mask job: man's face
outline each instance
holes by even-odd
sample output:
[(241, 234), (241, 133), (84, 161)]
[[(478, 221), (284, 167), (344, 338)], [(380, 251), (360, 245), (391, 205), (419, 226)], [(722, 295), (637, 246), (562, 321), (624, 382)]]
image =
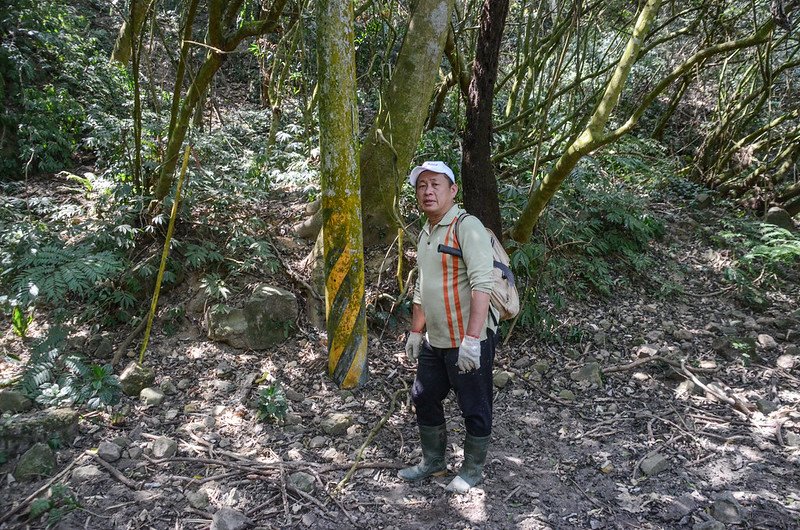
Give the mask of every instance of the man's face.
[(437, 218), (442, 216), (453, 206), (458, 187), (452, 183), (446, 175), (429, 171), (425, 171), (419, 175), (416, 184), (416, 197), (421, 210), (429, 217)]

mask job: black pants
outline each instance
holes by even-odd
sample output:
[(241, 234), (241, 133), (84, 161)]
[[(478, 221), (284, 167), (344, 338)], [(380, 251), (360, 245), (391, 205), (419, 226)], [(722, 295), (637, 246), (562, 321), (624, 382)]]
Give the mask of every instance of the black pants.
[(494, 332), (487, 330), (487, 339), (481, 342), (481, 354), (480, 369), (461, 373), (456, 364), (458, 357), (458, 348), (437, 348), (424, 341), (418, 359), (417, 373), (412, 390), (412, 397), (416, 410), (418, 424), (422, 426), (437, 426), (445, 423), (443, 401), (452, 388), (455, 392), (465, 423), (466, 430), (471, 436), (482, 437), (491, 435), (492, 421), (493, 379), (492, 369), (496, 346), (498, 339)]

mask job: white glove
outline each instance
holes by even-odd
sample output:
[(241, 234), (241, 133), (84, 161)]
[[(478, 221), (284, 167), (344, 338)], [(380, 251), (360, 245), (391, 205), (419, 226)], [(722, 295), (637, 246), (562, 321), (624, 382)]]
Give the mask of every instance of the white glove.
[(408, 360), (412, 363), (416, 363), (420, 351), (423, 338), (423, 334), (419, 332), (410, 331), (408, 335), (405, 347), (406, 352)]
[(480, 368), (481, 344), (480, 339), (468, 336), (465, 336), (463, 339), (459, 349), (457, 364), (458, 367), (461, 372), (466, 372)]

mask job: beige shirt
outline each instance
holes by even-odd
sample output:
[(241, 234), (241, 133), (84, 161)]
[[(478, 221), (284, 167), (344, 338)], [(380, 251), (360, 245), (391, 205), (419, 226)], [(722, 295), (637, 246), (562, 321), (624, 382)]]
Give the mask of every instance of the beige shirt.
[[(420, 304), (425, 314), (428, 341), (432, 346), (440, 348), (454, 348), (459, 346), (466, 332), (466, 327), (469, 320), (472, 290), (491, 294), (493, 283), (493, 258), (489, 235), (478, 218), (470, 215), (462, 219), (458, 227), (458, 239), (454, 233), (457, 218), (463, 211), (455, 204), (434, 227), (427, 222), (422, 230), (417, 250), (418, 277), (414, 297), (414, 303)], [(464, 259), (437, 251), (439, 244), (461, 249)], [(496, 331), (495, 321), (489, 314), (481, 332), (481, 340), (486, 339), (486, 327)]]

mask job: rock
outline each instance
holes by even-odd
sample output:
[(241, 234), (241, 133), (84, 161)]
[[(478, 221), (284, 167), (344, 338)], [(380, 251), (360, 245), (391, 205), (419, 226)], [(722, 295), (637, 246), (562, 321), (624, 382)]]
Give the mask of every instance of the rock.
[(148, 387), (141, 390), (140, 394), (140, 398), (142, 402), (146, 405), (151, 406), (156, 406), (160, 405), (163, 401), (165, 397), (164, 393), (160, 390), (152, 387)]
[(543, 374), (550, 370), (550, 364), (546, 361), (542, 360), (534, 363), (534, 370), (540, 374)]
[(779, 409), (778, 405), (771, 401), (766, 399), (759, 399), (755, 402), (758, 409), (762, 414), (767, 415)]
[(764, 219), (764, 222), (791, 231), (795, 229), (794, 223), (790, 214), (784, 209), (773, 205), (767, 212)]
[(657, 453), (644, 459), (640, 464), (640, 468), (646, 475), (651, 476), (655, 475), (664, 471), (670, 467), (670, 461), (664, 456), (659, 453)]
[(567, 389), (564, 389), (559, 392), (558, 397), (562, 399), (563, 400), (570, 401), (574, 401), (576, 398), (575, 394), (571, 391)]
[(712, 519), (710, 520), (704, 521), (693, 526), (693, 530), (726, 530), (726, 526), (722, 523), (718, 521)]
[(710, 515), (719, 522), (727, 524), (737, 524), (743, 522), (743, 508), (730, 492), (725, 492), (715, 496), (714, 501), (710, 510)]
[(208, 492), (202, 490), (195, 492), (190, 490), (185, 492), (186, 499), (190, 506), (196, 509), (204, 509), (208, 506), (209, 502)]
[(132, 360), (125, 368), (119, 378), (121, 387), (124, 393), (129, 396), (139, 396), (143, 389), (152, 385), (155, 380), (155, 374), (151, 368), (141, 365)]
[(712, 348), (714, 351), (730, 361), (742, 360), (746, 365), (756, 359), (756, 340), (749, 337), (723, 336), (715, 339), (712, 344)]
[(527, 355), (519, 358), (514, 361), (513, 367), (519, 370), (523, 370), (529, 367), (532, 363), (532, 359)]
[(36, 443), (21, 456), (14, 472), (14, 478), (20, 482), (37, 479), (49, 476), (55, 467), (55, 455), (52, 449), (46, 443)]
[(109, 339), (105, 337), (100, 337), (97, 343), (96, 349), (94, 350), (93, 357), (96, 359), (110, 359), (114, 352), (113, 345)]
[(300, 471), (290, 474), (289, 479), (290, 484), (299, 490), (308, 493), (312, 493), (315, 488), (315, 480), (314, 476), (304, 472)]
[(776, 361), (776, 365), (780, 368), (788, 370), (792, 369), (797, 363), (797, 356), (793, 355), (786, 354), (778, 357)]
[(757, 340), (758, 346), (763, 349), (770, 350), (776, 348), (778, 345), (774, 338), (767, 334), (759, 334)]
[(224, 394), (230, 394), (236, 391), (237, 387), (235, 383), (231, 381), (225, 380), (215, 380), (213, 383), (214, 388), (216, 388), (220, 392)]
[(701, 192), (696, 194), (694, 199), (696, 204), (698, 208), (706, 208), (712, 205), (712, 200), (710, 194), (703, 192)]
[(290, 388), (285, 388), (284, 393), (287, 399), (294, 402), (301, 402), (305, 399), (304, 395)]
[(255, 288), (254, 292), (241, 308), (232, 308), (225, 306), (216, 306), (206, 312), (206, 324), (209, 339), (224, 342), (236, 348), (244, 349), (263, 350), (281, 342), (285, 339), (289, 330), (294, 328), (298, 310), (296, 298), (291, 292), (264, 284), (260, 284)]
[(210, 530), (242, 530), (251, 527), (254, 523), (245, 515), (239, 511), (227, 507), (219, 509), (213, 516)]
[(183, 378), (178, 381), (177, 386), (178, 390), (186, 390), (192, 386), (192, 382), (191, 380), (186, 378)]
[(575, 381), (588, 381), (601, 387), (603, 386), (601, 370), (598, 362), (589, 362), (579, 369), (574, 371), (570, 374), (570, 378)]
[(166, 377), (159, 385), (159, 388), (164, 394), (169, 395), (174, 395), (178, 392), (177, 388), (170, 378)]
[(786, 446), (795, 448), (800, 447), (800, 435), (788, 430), (784, 436), (784, 442)]
[(73, 470), (72, 475), (72, 482), (79, 484), (97, 482), (105, 478), (104, 473), (100, 470), (98, 466), (92, 465), (87, 465), (81, 466)]
[(21, 392), (14, 390), (2, 390), (0, 393), (0, 414), (5, 413), (16, 413), (25, 412), (33, 408), (33, 401), (31, 400)]
[(501, 389), (505, 387), (514, 375), (510, 372), (501, 370), (501, 371), (496, 372), (493, 378), (493, 382), (494, 386)]
[(310, 440), (309, 444), (309, 448), (314, 449), (322, 448), (328, 446), (328, 439), (323, 436), (315, 436)]
[(662, 511), (661, 514), (662, 519), (669, 521), (675, 521), (679, 520), (695, 511), (699, 507), (692, 496), (688, 494), (684, 494), (679, 497), (671, 499), (667, 502)]
[(344, 434), (352, 424), (352, 419), (349, 415), (342, 413), (335, 413), (322, 420), (321, 425), (324, 432), (329, 435), (338, 436)]
[(647, 333), (645, 337), (649, 343), (656, 343), (662, 340), (664, 336), (663, 331), (658, 330), (654, 330)]
[(639, 358), (643, 358), (652, 357), (658, 354), (658, 348), (648, 344), (646, 344), (639, 347), (636, 351), (636, 356)]
[(158, 459), (165, 458), (170, 458), (177, 453), (177, 443), (171, 439), (163, 436), (153, 440), (152, 451), (153, 457)]
[(58, 440), (63, 444), (70, 445), (78, 434), (78, 413), (72, 409), (61, 408), (20, 414), (7, 418), (0, 419), (0, 452), (4, 452), (10, 457), (15, 456), (24, 452), (38, 442), (47, 442), (54, 439)]
[(605, 474), (608, 474), (614, 471), (615, 467), (614, 469), (613, 463), (609, 460), (605, 460), (601, 465), (599, 470)]
[(690, 341), (694, 338), (694, 334), (690, 331), (685, 329), (676, 329), (672, 334), (675, 339), (681, 341)]
[(99, 444), (97, 452), (98, 456), (105, 461), (110, 462), (114, 462), (120, 459), (122, 454), (122, 447), (116, 443), (103, 441)]

